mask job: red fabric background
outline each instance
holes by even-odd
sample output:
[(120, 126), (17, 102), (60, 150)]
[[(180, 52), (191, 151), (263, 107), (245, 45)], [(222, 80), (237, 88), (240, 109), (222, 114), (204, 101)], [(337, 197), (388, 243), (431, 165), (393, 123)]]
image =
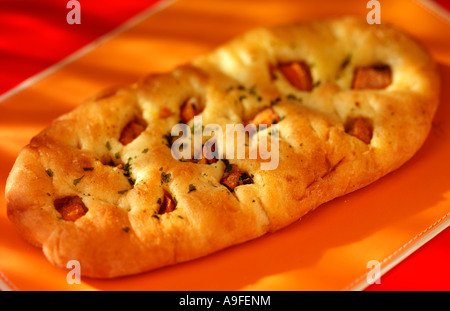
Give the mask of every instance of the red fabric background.
[[(450, 228), (449, 227), (408, 257), (380, 278), (381, 283), (369, 286), (366, 290), (371, 291), (381, 290), (382, 291), (396, 291), (400, 290), (417, 291), (446, 291), (450, 290), (450, 283), (448, 279), (450, 275)], [(435, 0), (434, 2), (450, 13), (450, 1), (446, 0)]]
[(158, 2), (158, 0), (138, 0), (116, 1), (99, 0), (79, 1), (81, 5), (81, 24), (69, 25), (66, 20), (66, 16), (69, 11), (66, 7), (68, 1), (54, 0), (37, 1), (33, 0), (1, 0), (0, 5), (0, 94), (10, 89), (29, 77), (41, 71), (64, 58), (99, 37), (115, 28), (135, 15)]

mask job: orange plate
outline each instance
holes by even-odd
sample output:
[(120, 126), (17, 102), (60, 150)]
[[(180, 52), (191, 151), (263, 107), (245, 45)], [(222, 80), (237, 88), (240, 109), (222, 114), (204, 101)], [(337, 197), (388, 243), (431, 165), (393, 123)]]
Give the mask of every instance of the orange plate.
[[(107, 280), (83, 278), (80, 285), (71, 285), (66, 282), (67, 271), (50, 266), (39, 249), (29, 245), (18, 236), (6, 216), (4, 196), (0, 194), (0, 269), (18, 289), (25, 290), (337, 290), (360, 289), (366, 287), (367, 262), (377, 259), (384, 272), (449, 224), (450, 206), (450, 90), (444, 88), (432, 132), (422, 149), (406, 165), (364, 189), (325, 204), (296, 223), (282, 230), (197, 260), (130, 277)], [(150, 14), (135, 25), (33, 83), (21, 91), (6, 98), (0, 103), (0, 132), (1, 150), (0, 189), (4, 189), (6, 178), (21, 147), (55, 118), (71, 109), (95, 93), (109, 86), (132, 83), (148, 73), (166, 71), (212, 49), (250, 28), (348, 14), (367, 17), (366, 1), (321, 1), (320, 7), (311, 1), (279, 1), (181, 0), (154, 14)], [(450, 48), (449, 44), (450, 22), (416, 1), (400, 0), (396, 1), (381, 1), (381, 23), (391, 22), (402, 28), (423, 42), (438, 62), (444, 85), (450, 84)]]

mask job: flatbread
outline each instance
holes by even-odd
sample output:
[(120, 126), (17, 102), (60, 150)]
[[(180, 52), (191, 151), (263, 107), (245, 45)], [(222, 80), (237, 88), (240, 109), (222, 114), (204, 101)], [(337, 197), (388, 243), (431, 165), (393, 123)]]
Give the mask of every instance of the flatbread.
[[(167, 73), (151, 75), (132, 85), (107, 90), (91, 98), (72, 111), (60, 117), (40, 133), (20, 152), (7, 181), (6, 191), (7, 213), (20, 234), (31, 243), (41, 248), (49, 261), (63, 269), (70, 260), (79, 260), (83, 276), (106, 278), (135, 274), (201, 257), (287, 226), (327, 201), (364, 187), (399, 167), (412, 157), (426, 139), (437, 107), (440, 81), (434, 61), (420, 45), (401, 31), (389, 25), (371, 25), (351, 17), (347, 17), (252, 30), (213, 51)], [(203, 125), (216, 124), (224, 128), (228, 124), (265, 124), (268, 128), (248, 133), (248, 137), (266, 137), (277, 134), (278, 163), (276, 169), (261, 169), (268, 160), (259, 156), (255, 159), (217, 158), (220, 150), (204, 149), (199, 159), (174, 158), (171, 151), (175, 138), (170, 135), (172, 127), (181, 122), (188, 125), (194, 133), (194, 116), (201, 116)], [(202, 143), (206, 146), (208, 137), (203, 137)]]

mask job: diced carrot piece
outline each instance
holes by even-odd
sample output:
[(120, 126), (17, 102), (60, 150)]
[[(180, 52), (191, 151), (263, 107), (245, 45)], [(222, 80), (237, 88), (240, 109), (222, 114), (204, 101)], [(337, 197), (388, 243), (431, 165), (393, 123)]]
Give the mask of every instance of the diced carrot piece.
[[(211, 149), (213, 150), (207, 150), (209, 149), (204, 146), (203, 145), (202, 152), (202, 157), (199, 159), (193, 159), (185, 160), (188, 162), (200, 164), (212, 164), (217, 162), (219, 160), (215, 157), (214, 152), (214, 148)], [(208, 159), (207, 157), (208, 154)]]
[(303, 62), (289, 62), (291, 63), (280, 64), (278, 68), (289, 82), (293, 86), (299, 90), (304, 91), (308, 91), (312, 90), (313, 84), (311, 73), (309, 67)]
[(76, 196), (70, 196), (59, 199), (55, 200), (54, 204), (56, 209), (61, 215), (64, 220), (70, 221), (74, 221), (85, 215), (88, 210), (84, 203), (82, 201), (80, 197)]
[(208, 142), (203, 146), (202, 151), (202, 160), (206, 160), (207, 165), (208, 164), (212, 164), (217, 162), (218, 161), (214, 154), (215, 152), (215, 143), (212, 143), (212, 147), (207, 144), (210, 142)]
[(164, 193), (162, 202), (159, 210), (158, 213), (159, 214), (169, 213), (175, 210), (176, 204), (175, 200), (172, 197), (169, 193), (165, 191)]
[(349, 134), (359, 139), (364, 142), (364, 143), (369, 144), (372, 138), (373, 134), (373, 128), (371, 124), (370, 125), (370, 121), (365, 118), (360, 117), (355, 119), (351, 121), (347, 130), (348, 134)]
[(180, 109), (180, 116), (181, 120), (183, 123), (187, 123), (197, 115), (202, 112), (203, 109), (200, 105), (199, 100), (195, 97), (191, 97), (186, 101), (184, 102)]
[(268, 126), (278, 123), (281, 119), (277, 113), (270, 107), (268, 107), (258, 113), (254, 118), (247, 122), (247, 124), (254, 124), (256, 125), (265, 124)]
[(122, 131), (121, 136), (119, 140), (123, 145), (126, 145), (130, 143), (135, 139), (145, 130), (145, 126), (139, 122), (135, 121), (130, 121), (125, 127)]
[(378, 66), (360, 67), (355, 70), (354, 78), (352, 84), (352, 88), (357, 90), (366, 89), (381, 89), (385, 88), (391, 84), (391, 70), (389, 66), (381, 65), (376, 65)]
[(241, 170), (235, 165), (233, 163), (232, 168), (229, 172), (224, 173), (224, 175), (221, 180), (221, 183), (227, 187), (230, 191), (234, 191), (234, 190), (237, 186), (254, 183), (251, 177), (245, 172)]
[(238, 186), (239, 178), (241, 174), (241, 173), (238, 172), (237, 171), (229, 173), (226, 177), (224, 177), (221, 182), (221, 183), (231, 190), (232, 191)]

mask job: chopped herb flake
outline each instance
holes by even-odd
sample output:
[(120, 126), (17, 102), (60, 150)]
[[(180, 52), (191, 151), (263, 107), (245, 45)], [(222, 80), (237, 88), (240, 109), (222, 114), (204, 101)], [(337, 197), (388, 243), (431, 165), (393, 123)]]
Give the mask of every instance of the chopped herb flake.
[(73, 183), (75, 186), (83, 179), (85, 175), (81, 176), (81, 177), (74, 180)]
[(85, 171), (93, 171), (94, 169), (94, 167), (86, 167), (82, 169)]
[(253, 181), (247, 173), (244, 173), (240, 175), (237, 184), (240, 185), (253, 184)]
[(165, 134), (161, 137), (165, 140), (163, 142), (166, 146), (171, 147), (173, 142), (173, 137), (169, 134), (171, 133), (166, 133), (168, 134)]
[(132, 173), (131, 173), (130, 169), (131, 171), (131, 164), (130, 162), (132, 158), (130, 157), (129, 157), (126, 164), (123, 166), (123, 170), (125, 171), (124, 175), (127, 177), (130, 177)]
[(225, 165), (225, 169), (224, 172), (226, 173), (231, 171), (233, 167), (232, 164), (229, 163), (229, 160), (225, 159), (222, 159), (222, 161)]
[(301, 97), (299, 98), (297, 97), (293, 94), (288, 94), (286, 97), (291, 100), (295, 100), (301, 102), (302, 102), (302, 98)]
[(343, 69), (348, 66), (351, 61), (352, 55), (350, 54), (348, 55), (347, 55), (345, 59), (343, 61), (340, 66), (340, 69)]
[(130, 228), (128, 227), (123, 227), (122, 230), (127, 233), (129, 232)]
[(278, 97), (276, 98), (270, 102), (271, 106), (273, 106), (277, 104), (277, 103), (281, 101), (281, 99), (282, 98)]
[(129, 157), (127, 162), (123, 167), (124, 172), (123, 175), (128, 178), (128, 180), (131, 186), (133, 186), (135, 182), (135, 180), (130, 176), (132, 176), (131, 167), (131, 162), (132, 158), (130, 157)]
[(51, 169), (47, 169), (46, 172), (47, 173), (49, 177), (53, 177), (54, 174), (52, 170)]
[(149, 149), (147, 148), (146, 148), (141, 152), (143, 153), (147, 153)]
[(196, 190), (196, 187), (192, 184), (189, 185), (189, 189), (188, 193), (189, 193)]
[(161, 174), (161, 178), (162, 182), (169, 183), (171, 179), (171, 173), (165, 174), (167, 173), (163, 172)]
[(109, 141), (107, 141), (105, 145), (108, 150), (111, 150), (112, 148)]

